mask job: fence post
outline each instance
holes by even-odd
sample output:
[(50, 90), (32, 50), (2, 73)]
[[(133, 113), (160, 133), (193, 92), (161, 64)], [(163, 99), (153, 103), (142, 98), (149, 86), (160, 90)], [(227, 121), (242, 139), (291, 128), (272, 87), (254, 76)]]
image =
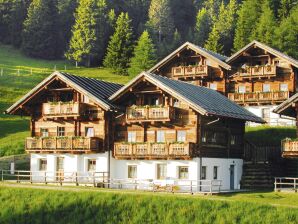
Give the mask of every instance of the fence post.
[(3, 68), (1, 68), (1, 76), (3, 76)]
[(1, 180), (3, 183), (4, 179), (4, 175), (3, 177), (4, 174), (2, 169), (1, 171)]
[(296, 190), (296, 177), (294, 180), (294, 190)]
[(274, 190), (276, 193), (277, 189), (277, 178), (275, 178), (274, 186)]
[(190, 193), (193, 194), (192, 181), (191, 179), (190, 184)]
[(32, 172), (31, 171), (29, 172), (30, 178), (29, 176), (30, 180), (31, 185), (32, 183)]
[(137, 180), (133, 181), (135, 182), (135, 186), (134, 189), (137, 190)]
[(19, 177), (19, 171), (17, 171), (17, 183), (19, 183), (20, 182)]
[(75, 174), (76, 186), (78, 186), (78, 176), (76, 171)]
[(212, 196), (212, 179), (210, 182), (210, 193)]
[[(45, 172), (44, 175), (45, 173), (44, 178), (45, 184), (47, 184), (47, 172), (45, 170)], [(54, 178), (55, 178), (55, 177), (54, 176)]]
[(93, 172), (93, 187), (97, 186), (96, 185), (95, 180), (95, 172)]

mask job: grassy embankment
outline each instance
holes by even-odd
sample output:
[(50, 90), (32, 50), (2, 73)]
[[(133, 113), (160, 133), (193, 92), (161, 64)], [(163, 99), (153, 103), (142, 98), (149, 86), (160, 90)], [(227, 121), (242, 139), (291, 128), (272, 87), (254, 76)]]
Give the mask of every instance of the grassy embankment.
[(48, 190), (7, 187), (0, 185), (0, 222), (7, 223), (114, 223), (180, 223), (268, 223), (272, 224), (277, 223), (298, 223), (298, 196), (294, 194), (276, 193), (269, 193), (233, 194), (221, 196), (214, 196), (210, 197), (198, 196), (160, 194), (128, 192), (118, 192), (106, 190), (81, 190), (76, 189)]
[[(27, 117), (11, 116), (3, 115), (3, 111), (47, 76), (52, 73), (55, 67), (58, 70), (65, 71), (65, 65), (66, 67), (66, 72), (87, 77), (91, 77), (119, 83), (126, 83), (132, 77), (115, 75), (106, 69), (100, 68), (76, 68), (66, 61), (50, 61), (28, 58), (18, 51), (8, 46), (0, 45), (0, 156), (19, 154), (24, 152), (24, 140), (29, 134), (29, 122)], [(1, 74), (1, 69), (3, 69), (2, 77)]]

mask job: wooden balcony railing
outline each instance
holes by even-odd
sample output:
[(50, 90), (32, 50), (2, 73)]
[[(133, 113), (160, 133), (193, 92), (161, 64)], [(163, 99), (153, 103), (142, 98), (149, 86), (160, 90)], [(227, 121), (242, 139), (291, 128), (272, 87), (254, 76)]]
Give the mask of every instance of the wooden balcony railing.
[(156, 159), (161, 158), (159, 159), (176, 158), (182, 158), (189, 159), (192, 153), (193, 144), (188, 142), (184, 143), (151, 143), (148, 142), (144, 143), (114, 143), (114, 155), (116, 159)]
[(195, 66), (185, 66), (173, 67), (172, 70), (173, 77), (177, 77), (177, 78), (181, 77), (185, 77), (202, 76), (200, 77), (208, 76), (208, 66), (206, 65), (199, 65)]
[(288, 91), (277, 91), (275, 92), (256, 92), (236, 93), (228, 93), (228, 98), (231, 100), (236, 102), (237, 103), (253, 103), (272, 102), (281, 102), (289, 98), (290, 94), (290, 92)]
[(42, 111), (44, 116), (52, 116), (56, 117), (63, 116), (79, 116), (82, 112), (82, 104), (77, 102), (58, 102), (56, 103), (43, 103)]
[(128, 107), (126, 111), (126, 119), (129, 121), (168, 121), (172, 118), (174, 117), (174, 108), (169, 106), (152, 107), (148, 106), (141, 106), (143, 107), (135, 106), (131, 106), (133, 107)]
[(291, 158), (298, 158), (298, 139), (293, 139), (287, 138), (281, 141), (282, 148), (282, 157)]
[(44, 137), (38, 138), (30, 137), (26, 138), (26, 151), (31, 152), (40, 152), (44, 151), (49, 152), (79, 152), (98, 151), (102, 151), (103, 147), (98, 138), (94, 137), (84, 137), (76, 136), (74, 137)]
[(265, 77), (272, 76), (270, 77), (276, 76), (276, 72), (277, 68), (276, 65), (267, 65), (263, 66), (247, 66), (246, 68), (242, 68), (238, 70), (238, 74), (242, 77), (249, 78), (258, 77), (258, 78), (263, 76)]

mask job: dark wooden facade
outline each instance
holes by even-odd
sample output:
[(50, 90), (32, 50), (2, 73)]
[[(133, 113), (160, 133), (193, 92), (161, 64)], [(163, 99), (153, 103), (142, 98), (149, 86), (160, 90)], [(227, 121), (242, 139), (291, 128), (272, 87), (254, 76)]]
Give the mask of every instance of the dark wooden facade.
[(190, 159), (194, 157), (238, 158), (242, 158), (243, 150), (244, 121), (233, 119), (229, 119), (203, 116), (191, 108), (188, 103), (177, 99), (171, 94), (163, 90), (146, 80), (142, 80), (141, 82), (129, 89), (130, 90), (114, 102), (122, 108), (122, 112), (116, 115), (116, 120), (114, 126), (115, 137), (114, 142), (114, 157), (117, 159)]

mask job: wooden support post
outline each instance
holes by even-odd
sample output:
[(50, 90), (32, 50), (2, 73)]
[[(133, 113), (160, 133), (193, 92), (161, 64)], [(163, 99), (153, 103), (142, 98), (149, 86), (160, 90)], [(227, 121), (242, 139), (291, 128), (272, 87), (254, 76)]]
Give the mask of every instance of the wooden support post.
[(135, 180), (134, 183), (135, 186), (134, 187), (135, 190), (137, 190), (137, 180)]
[(193, 194), (192, 181), (191, 179), (190, 184), (190, 193)]
[(95, 173), (93, 171), (93, 187), (96, 187), (95, 177)]
[(1, 171), (1, 180), (3, 183), (4, 179), (4, 173), (2, 169)]
[(78, 176), (76, 171), (75, 174), (76, 186), (80, 185), (78, 183)]
[(47, 183), (47, 175), (45, 170), (44, 175), (44, 181), (46, 185)]
[(29, 175), (31, 185), (32, 183), (32, 172), (30, 171), (29, 173), (30, 177)]
[(17, 183), (19, 183), (20, 182), (19, 177), (19, 171), (17, 171)]

